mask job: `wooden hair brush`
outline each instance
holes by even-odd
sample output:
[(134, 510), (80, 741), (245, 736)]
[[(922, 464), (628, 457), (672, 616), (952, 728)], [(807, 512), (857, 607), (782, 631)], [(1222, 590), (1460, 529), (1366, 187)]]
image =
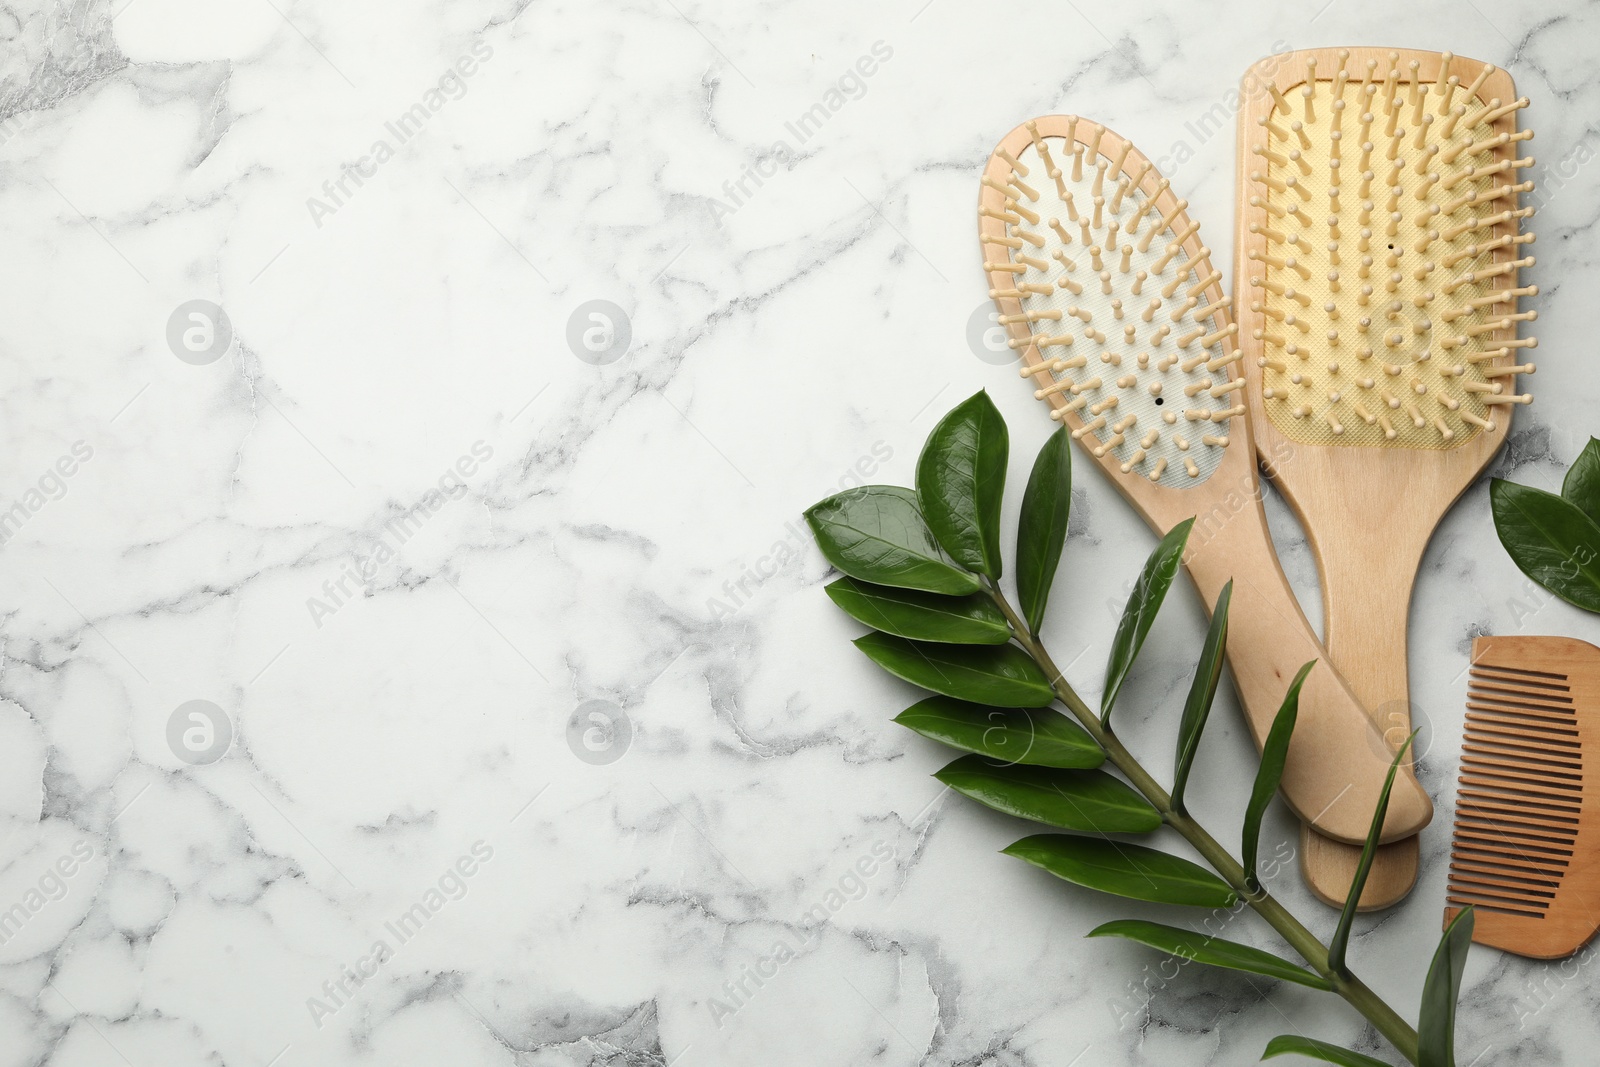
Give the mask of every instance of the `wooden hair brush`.
[[(1144, 155), (1113, 131), (1073, 116), (1049, 116), (1018, 126), (997, 146), (982, 178), (979, 213), (984, 266), (1011, 346), (1023, 359), (1021, 371), (1088, 454), (1159, 535), (1196, 516), (1184, 561), (1207, 605), (1234, 578), (1227, 651), (1235, 686), (1257, 744), (1263, 743), (1288, 685), (1305, 662), (1319, 660), (1302, 689), (1298, 722), (1283, 781), (1284, 797), (1299, 815), (1336, 840), (1360, 843), (1366, 834), (1391, 759), (1376, 728), (1317, 640), (1292, 594), (1272, 547), (1261, 505), (1253, 445), (1240, 397), (1245, 385), (1226, 297), (1186, 208)], [(1431, 819), (1431, 801), (1413, 776), (1397, 780), (1384, 827), (1385, 840), (1408, 836)]]
[(1589, 755), (1600, 754), (1594, 711), (1600, 700), (1600, 648), (1579, 640), (1557, 637), (1507, 636), (1474, 639), (1447, 900), (1446, 924), (1467, 904), (1475, 907), (1474, 941), (1525, 956), (1546, 959), (1568, 956), (1590, 940), (1600, 927), (1600, 879), (1600, 791)]
[[(1517, 337), (1519, 323), (1536, 317), (1516, 304), (1537, 289), (1518, 287), (1518, 270), (1533, 264), (1518, 223), (1533, 212), (1517, 200), (1532, 184), (1517, 178), (1534, 160), (1517, 156), (1533, 132), (1515, 128), (1521, 100), (1503, 70), (1443, 53), (1357, 49), (1299, 51), (1277, 57), (1263, 90), (1248, 95), (1240, 114), (1235, 292), (1249, 305), (1239, 316), (1252, 426), (1275, 481), (1306, 528), (1320, 570), (1327, 648), (1396, 750), (1410, 732), (1406, 620), (1416, 569), (1436, 525), (1502, 446), (1514, 407), (1531, 399), (1515, 391), (1515, 375), (1534, 372), (1516, 357), (1537, 342)], [(1326, 902), (1343, 903), (1361, 851), (1308, 832), (1303, 836), (1302, 866), (1310, 885)], [(1388, 844), (1378, 855), (1362, 898), (1365, 909), (1390, 905), (1408, 893), (1417, 875), (1417, 842)]]

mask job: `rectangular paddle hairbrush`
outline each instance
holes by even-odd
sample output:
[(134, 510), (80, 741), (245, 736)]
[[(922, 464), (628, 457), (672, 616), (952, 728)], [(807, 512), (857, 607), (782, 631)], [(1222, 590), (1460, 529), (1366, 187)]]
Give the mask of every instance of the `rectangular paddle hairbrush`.
[(1506, 636), (1474, 639), (1447, 900), (1446, 925), (1466, 905), (1475, 907), (1474, 941), (1520, 955), (1544, 959), (1566, 957), (1584, 945), (1600, 927), (1600, 784), (1594, 771), (1600, 743), (1594, 714), (1600, 710), (1600, 648), (1579, 640), (1558, 637)]
[[(1262, 509), (1252, 441), (1239, 396), (1245, 385), (1227, 298), (1184, 202), (1133, 144), (1103, 126), (1072, 116), (1046, 116), (1014, 128), (995, 149), (981, 179), (978, 234), (999, 319), (1022, 362), (1021, 376), (1112, 483), (1159, 535), (1194, 517), (1184, 561), (1208, 607), (1229, 579), (1234, 580), (1226, 652), (1240, 701), (1257, 745), (1263, 742), (1292, 679), (1306, 661), (1318, 660), (1301, 693), (1299, 716), (1282, 785), (1289, 806), (1329, 836), (1349, 843), (1364, 840), (1391, 758), (1381, 736), (1321, 646), (1294, 598), (1274, 552)], [(1431, 800), (1409, 772), (1396, 782), (1384, 830), (1386, 840), (1413, 833), (1432, 817)]]
[[(1272, 478), (1305, 527), (1320, 570), (1327, 649), (1396, 750), (1411, 730), (1406, 648), (1408, 612), (1416, 571), (1435, 526), (1501, 447), (1515, 406), (1531, 399), (1515, 392), (1516, 375), (1534, 372), (1516, 358), (1537, 342), (1516, 335), (1535, 312), (1519, 312), (1519, 270), (1532, 265), (1517, 196), (1532, 187), (1518, 175), (1534, 161), (1517, 155), (1532, 133), (1515, 126), (1526, 99), (1515, 99), (1511, 78), (1491, 65), (1442, 53), (1359, 48), (1309, 50), (1277, 56), (1253, 70), (1240, 114), (1235, 271), (1250, 416), (1259, 450), (1272, 459)], [(1308, 832), (1302, 839), (1302, 868), (1314, 892), (1331, 904), (1344, 902), (1361, 851)], [(1417, 841), (1389, 843), (1379, 854), (1363, 893), (1363, 909), (1388, 906), (1408, 893), (1417, 878)]]

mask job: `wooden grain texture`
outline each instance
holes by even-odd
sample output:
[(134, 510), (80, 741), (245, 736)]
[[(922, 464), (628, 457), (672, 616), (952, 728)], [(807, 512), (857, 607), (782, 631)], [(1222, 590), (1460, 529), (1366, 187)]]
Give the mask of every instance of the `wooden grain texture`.
[[(1083, 448), (1076, 455), (1092, 460), (1159, 535), (1187, 518), (1197, 518), (1184, 560), (1206, 605), (1211, 605), (1227, 580), (1235, 579), (1227, 657), (1249, 728), (1258, 746), (1263, 742), (1290, 682), (1305, 661), (1318, 660), (1301, 693), (1299, 718), (1283, 782), (1283, 796), (1296, 813), (1331, 838), (1352, 843), (1364, 840), (1390, 759), (1380, 732), (1329, 658), (1294, 597), (1273, 548), (1262, 505), (1248, 420), (1236, 418), (1227, 427), (1231, 440), (1219, 467), (1200, 485), (1179, 489), (1123, 474), (1110, 455), (1097, 459)], [(1396, 783), (1384, 834), (1386, 841), (1409, 837), (1432, 819), (1432, 802), (1409, 769)], [(1025, 322), (1006, 327), (1028, 366), (1042, 362)], [(1065, 115), (1035, 119), (1042, 138), (1065, 138), (1069, 127)], [(1032, 143), (1025, 125), (1012, 130), (998, 146), (1016, 156)], [(986, 175), (999, 183), (1009, 178), (1010, 166), (996, 154), (990, 160)], [(980, 217), (980, 238), (1004, 235), (1005, 224), (996, 218)], [(1126, 142), (1108, 129), (1100, 141), (1102, 154), (1120, 152)], [(983, 185), (980, 204), (998, 210), (1004, 206), (1002, 193)], [(997, 300), (1002, 315), (1020, 315), (1024, 308), (1015, 297)], [(1129, 145), (1126, 169), (1137, 170), (1147, 161), (1137, 148)], [(1147, 196), (1154, 192), (1161, 177), (1152, 166), (1140, 186)], [(1163, 212), (1175, 207), (1177, 197), (1168, 189), (1153, 199)], [(1201, 241), (1195, 234), (1183, 246), (1191, 258), (1200, 258)], [(1009, 288), (1009, 276), (989, 274), (991, 289)], [(1043, 370), (1030, 383), (1042, 389), (1054, 381)], [(1190, 223), (1187, 214), (1179, 213), (1172, 225), (1180, 231)], [(1088, 144), (1087, 120), (1076, 129), (1077, 140)], [(1208, 302), (1221, 299), (1220, 283), (1206, 292)], [(1230, 321), (1225, 308), (1213, 320), (1221, 329)], [(1083, 425), (1075, 413), (1064, 413), (1068, 426)], [(1067, 400), (1055, 394), (1050, 402), (1064, 410)]]
[[(1495, 414), (1496, 429), (1477, 433), (1454, 448), (1432, 450), (1314, 445), (1289, 441), (1267, 418), (1258, 361), (1265, 344), (1251, 336), (1263, 317), (1246, 310), (1240, 314), (1240, 343), (1249, 384), (1246, 401), (1258, 451), (1271, 459), (1272, 478), (1305, 529), (1318, 564), (1324, 609), (1326, 647), (1366, 707), (1382, 718), (1378, 725), (1390, 747), (1396, 750), (1410, 731), (1406, 628), (1411, 591), (1419, 561), (1438, 522), (1499, 451), (1512, 422), (1510, 406)], [(1266, 82), (1286, 93), (1306, 84), (1308, 58), (1315, 58), (1318, 83), (1330, 80), (1341, 65), (1339, 49), (1312, 49), (1274, 57), (1268, 75), (1260, 63), (1247, 83), (1239, 120), (1234, 293), (1250, 293), (1251, 251), (1266, 252), (1267, 237), (1249, 232), (1266, 214), (1249, 204), (1254, 145), (1266, 143), (1267, 133), (1258, 123), (1274, 106)], [(1319, 898), (1340, 905), (1348, 892), (1360, 849), (1307, 834), (1302, 841), (1302, 871)], [(1381, 849), (1362, 900), (1363, 911), (1389, 906), (1406, 896), (1416, 881), (1419, 849), (1413, 840)], [(1381, 48), (1350, 48), (1347, 69), (1358, 70), (1371, 57), (1388, 70), (1391, 52), (1398, 52), (1400, 70), (1416, 59), (1424, 83), (1437, 81), (1441, 53)], [(1478, 92), (1481, 99), (1516, 97), (1511, 78), (1497, 69)], [(1467, 83), (1485, 64), (1456, 56), (1450, 69)], [(1495, 262), (1517, 257), (1511, 247), (1494, 252)], [(1515, 131), (1515, 112), (1500, 120), (1501, 128)], [(1516, 325), (1490, 336), (1497, 340), (1515, 337)], [(1515, 272), (1499, 280), (1496, 287), (1515, 287)], [(1497, 150), (1496, 159), (1518, 146)]]
[(1473, 941), (1540, 960), (1567, 957), (1587, 943), (1600, 926), (1600, 784), (1593, 770), (1600, 748), (1594, 711), (1600, 703), (1600, 648), (1572, 638), (1516, 635), (1474, 639), (1468, 697), (1468, 723), (1453, 836), (1446, 926), (1466, 903), (1475, 907)]

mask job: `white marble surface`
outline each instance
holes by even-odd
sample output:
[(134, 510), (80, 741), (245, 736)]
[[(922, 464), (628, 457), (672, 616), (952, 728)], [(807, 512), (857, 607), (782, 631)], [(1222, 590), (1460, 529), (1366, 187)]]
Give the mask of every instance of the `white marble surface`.
[[(971, 216), (979, 165), (1001, 133), (1040, 112), (1087, 112), (1182, 163), (1168, 169), (1227, 260), (1233, 132), (1200, 125), (1252, 60), (1281, 48), (1367, 43), (1443, 48), (1506, 65), (1532, 100), (1546, 204), (1536, 223), (1542, 372), (1500, 469), (1548, 486), (1600, 421), (1585, 313), (1596, 291), (1600, 171), (1576, 164), (1596, 148), (1595, 5), (1214, 5), (736, 4), (687, 0), (319, 4), (283, 0), (15, 0), (0, 7), (0, 502), (24, 507), (0, 558), (0, 905), (26, 914), (0, 947), (0, 1066), (782, 1064), (1148, 1065), (1252, 1063), (1269, 1036), (1289, 1030), (1375, 1047), (1354, 1014), (1316, 994), (1185, 969), (1174, 976), (1135, 946), (1080, 939), (1095, 923), (1140, 909), (1079, 893), (996, 853), (1020, 827), (947, 797), (928, 776), (944, 755), (888, 722), (912, 695), (855, 654), (797, 513), (854, 475), (903, 483), (937, 414), (989, 386), (1013, 425), (1015, 486), (1049, 424), (1011, 374), (973, 356), (965, 332), (984, 295)], [(1413, 691), (1431, 723), (1424, 773), (1441, 804), (1421, 885), (1405, 907), (1359, 925), (1358, 966), (1409, 1014), (1438, 926), (1467, 641), (1476, 632), (1598, 633), (1595, 622), (1529, 588), (1495, 544), (1481, 484), (1452, 512), (1430, 549), (1413, 611)], [(1468, 965), (1463, 1063), (1589, 1064), (1600, 1029), (1589, 969), (1560, 972), (1480, 951)], [(1116, 607), (1153, 537), (1086, 466), (1048, 634), (1083, 690), (1096, 691)], [(1132, 741), (1161, 767), (1202, 615), (1185, 583), (1124, 699)], [(1213, 718), (1195, 803), (1231, 838), (1254, 754), (1231, 705)], [(192, 299), (223, 306), (234, 338), (213, 363), (186, 363), (167, 344), (168, 317)], [(576, 358), (565, 337), (575, 309), (597, 299), (626, 310), (632, 346), (601, 366)], [(632, 737), (596, 754), (568, 722), (593, 699), (626, 709)], [(232, 743), (217, 760), (204, 735), (168, 725), (194, 699), (219, 708)], [(1286, 564), (1317, 614), (1304, 539), (1273, 502)], [(1326, 934), (1334, 921), (1285, 875), (1276, 884)], [(788, 126), (821, 102), (827, 115), (803, 140)], [(1271, 944), (1249, 918), (1229, 935)]]

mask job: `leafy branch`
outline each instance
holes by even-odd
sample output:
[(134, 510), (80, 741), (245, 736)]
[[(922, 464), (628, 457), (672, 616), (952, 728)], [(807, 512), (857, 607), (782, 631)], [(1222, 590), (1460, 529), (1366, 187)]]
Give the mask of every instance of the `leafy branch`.
[[(1227, 633), (1231, 583), (1219, 595), (1179, 724), (1175, 780), (1169, 792), (1147, 771), (1111, 729), (1113, 706), (1178, 570), (1193, 520), (1180, 524), (1164, 537), (1142, 569), (1113, 640), (1100, 709), (1091, 709), (1063, 677), (1038, 635), (1066, 536), (1071, 489), (1070, 440), (1062, 428), (1039, 451), (1022, 499), (1016, 554), (1017, 612), (1001, 587), (1000, 519), (1009, 440), (1003, 418), (981, 391), (952, 410), (933, 430), (917, 463), (917, 489), (868, 485), (823, 500), (805, 513), (825, 558), (845, 575), (826, 589), (837, 606), (874, 630), (854, 644), (887, 672), (935, 694), (901, 713), (894, 721), (964, 754), (935, 775), (954, 790), (995, 810), (1071, 833), (1040, 833), (1016, 841), (1002, 851), (1076, 885), (1133, 900), (1206, 908), (1231, 907), (1243, 899), (1301, 959), (1299, 963), (1256, 948), (1166, 925), (1131, 919), (1103, 924), (1088, 936), (1125, 938), (1194, 962), (1289, 981), (1340, 996), (1369, 1020), (1407, 1062), (1422, 1067), (1453, 1067), (1455, 1007), (1473, 920), (1469, 906), (1446, 931), (1425, 981), (1416, 1030), (1357, 976), (1345, 959), (1351, 928), (1377, 843), (1400, 754), (1391, 766), (1345, 908), (1326, 946), (1261, 885), (1256, 868), (1262, 816), (1279, 787), (1308, 662), (1290, 685), (1266, 741), (1240, 834), (1241, 862), (1188, 812), (1183, 801), (1220, 677)], [(1269, 1043), (1263, 1058), (1292, 1053), (1345, 1067), (1385, 1067), (1380, 1060), (1324, 1042), (1284, 1035)], [(1164, 827), (1185, 839), (1206, 865), (1104, 834), (1153, 834)]]

